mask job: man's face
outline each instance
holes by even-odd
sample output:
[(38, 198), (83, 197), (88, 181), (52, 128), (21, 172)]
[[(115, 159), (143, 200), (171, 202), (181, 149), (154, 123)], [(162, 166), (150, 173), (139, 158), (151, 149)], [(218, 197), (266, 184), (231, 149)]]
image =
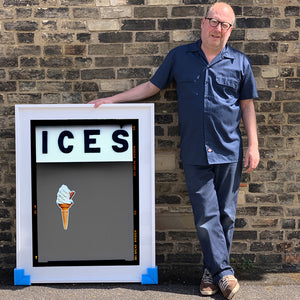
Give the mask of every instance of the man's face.
[[(202, 44), (205, 49), (209, 49), (212, 51), (220, 52), (225, 46), (229, 38), (232, 31), (232, 25), (227, 31), (222, 28), (220, 23), (215, 27), (211, 26), (208, 19), (203, 18), (201, 25), (201, 34)], [(212, 8), (207, 17), (208, 18), (213, 18), (221, 22), (225, 22), (233, 24), (234, 20), (234, 16), (232, 12), (225, 8), (219, 7), (221, 8)]]

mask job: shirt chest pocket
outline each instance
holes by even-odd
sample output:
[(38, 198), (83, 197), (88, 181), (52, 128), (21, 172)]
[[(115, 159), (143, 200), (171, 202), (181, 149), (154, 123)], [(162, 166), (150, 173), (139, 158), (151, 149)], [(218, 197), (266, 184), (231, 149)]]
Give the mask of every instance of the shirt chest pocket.
[(218, 94), (221, 95), (223, 94), (226, 98), (231, 96), (236, 97), (238, 96), (239, 88), (239, 81), (233, 78), (221, 76), (217, 76), (216, 79), (216, 83), (217, 83), (216, 87), (215, 87)]
[(231, 78), (223, 77), (216, 77), (216, 79), (217, 83), (221, 85), (230, 87), (234, 89), (238, 89), (239, 83), (237, 80)]

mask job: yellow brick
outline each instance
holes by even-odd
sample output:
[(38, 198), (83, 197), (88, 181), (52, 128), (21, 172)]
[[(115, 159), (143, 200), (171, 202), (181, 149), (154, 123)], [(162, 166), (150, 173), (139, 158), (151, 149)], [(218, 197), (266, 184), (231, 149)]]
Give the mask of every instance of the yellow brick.
[(126, 5), (127, 4), (127, 0), (110, 0), (110, 4), (113, 6)]
[(189, 214), (163, 214), (156, 216), (156, 229), (159, 230), (173, 230), (175, 229), (180, 230), (195, 229), (193, 214)]
[(260, 77), (256, 78), (256, 85), (258, 89), (267, 89), (267, 85), (265, 81)]
[(149, 5), (161, 5), (165, 6), (170, 5), (180, 5), (181, 3), (181, 1), (179, 0), (148, 0), (147, 3)]
[(246, 204), (245, 199), (245, 192), (243, 191), (241, 191), (241, 187), (239, 192), (238, 199), (238, 205), (244, 205)]
[(88, 20), (87, 23), (88, 29), (91, 31), (113, 31), (120, 30), (120, 25), (118, 21), (119, 20), (98, 20), (100, 21), (94, 20)]
[(118, 92), (127, 90), (131, 88), (131, 82), (127, 80), (101, 80), (100, 84), (102, 92), (103, 91), (116, 91)]
[(248, 29), (246, 33), (246, 39), (249, 40), (268, 40), (269, 38), (269, 34), (268, 30), (259, 29), (261, 30), (253, 29)]
[(156, 158), (155, 165), (156, 171), (167, 171), (176, 169), (175, 153), (158, 153), (156, 154)]
[(132, 16), (132, 12), (131, 7), (104, 7), (100, 9), (101, 15), (102, 18), (106, 18), (113, 19), (120, 18), (131, 17)]
[(279, 72), (278, 67), (263, 67), (262, 70), (262, 77), (265, 78), (277, 78), (279, 76)]

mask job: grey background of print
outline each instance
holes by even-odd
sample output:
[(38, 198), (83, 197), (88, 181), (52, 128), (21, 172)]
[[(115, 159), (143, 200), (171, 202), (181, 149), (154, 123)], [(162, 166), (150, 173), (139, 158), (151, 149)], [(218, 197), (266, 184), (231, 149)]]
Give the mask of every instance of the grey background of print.
[[(37, 211), (38, 259), (39, 263), (55, 261), (110, 260), (122, 259), (131, 261), (134, 257), (133, 248), (133, 178), (131, 162), (119, 163), (112, 163), (37, 163), (36, 177), (37, 185)], [(76, 194), (73, 198), (74, 204), (69, 210), (69, 218), (68, 229), (64, 231), (60, 209), (56, 203), (56, 198), (59, 187), (65, 183), (71, 190), (75, 190)]]

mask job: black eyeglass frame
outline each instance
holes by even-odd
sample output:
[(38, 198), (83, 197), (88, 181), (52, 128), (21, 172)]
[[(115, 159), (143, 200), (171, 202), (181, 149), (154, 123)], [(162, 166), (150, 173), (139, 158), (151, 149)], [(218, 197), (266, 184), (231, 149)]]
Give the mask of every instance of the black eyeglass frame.
[[(210, 20), (209, 21), (210, 26), (215, 27), (217, 27), (220, 23), (221, 25), (221, 29), (225, 31), (227, 31), (234, 25), (228, 22), (222, 22), (214, 18), (211, 18), (205, 17), (206, 20)], [(217, 22), (218, 23), (214, 26), (211, 24), (211, 20), (213, 20)], [(223, 27), (223, 24), (227, 24), (230, 26), (227, 29)]]

